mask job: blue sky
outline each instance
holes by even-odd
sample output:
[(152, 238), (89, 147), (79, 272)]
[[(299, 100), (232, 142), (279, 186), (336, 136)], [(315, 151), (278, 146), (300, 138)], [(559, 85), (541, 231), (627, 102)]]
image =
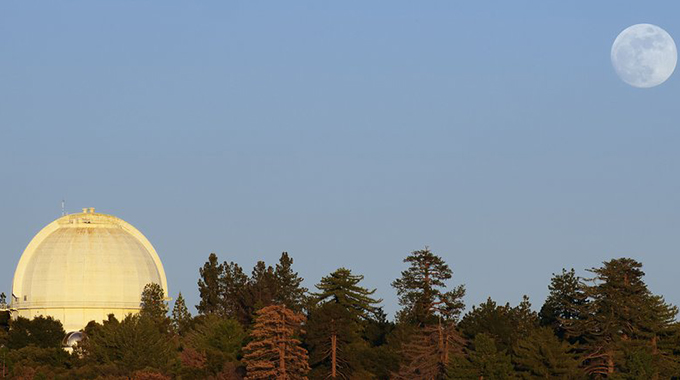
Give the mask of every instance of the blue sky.
[(15, 264), (34, 233), (59, 216), (62, 197), (72, 213), (86, 206), (121, 217), (139, 228), (153, 243), (164, 262), (172, 298), (180, 291), (196, 305), (198, 270), (212, 251), (249, 269), (259, 259), (273, 264), (282, 251), (289, 251), (308, 287), (341, 265), (366, 276), (365, 285), (377, 288), (390, 315), (399, 308), (390, 284), (405, 267), (401, 261), (410, 251), (428, 246), (448, 262), (455, 273), (451, 285), (462, 283), (468, 288), (467, 305), (478, 304), (490, 296), (498, 301), (516, 303), (526, 293), (538, 309), (544, 300), (551, 273), (573, 266), (580, 272), (615, 257), (631, 257), (643, 261), (650, 289), (679, 305), (680, 200), (678, 103), (680, 88), (677, 74), (659, 87), (643, 90), (630, 87), (617, 78), (609, 60), (610, 46), (619, 32), (633, 23), (654, 23), (680, 39), (679, 5), (674, 2), (471, 2), (347, 1), (343, 2), (131, 1), (1, 2), (0, 8), (0, 194), (4, 218), (0, 218), (0, 290), (9, 293)]

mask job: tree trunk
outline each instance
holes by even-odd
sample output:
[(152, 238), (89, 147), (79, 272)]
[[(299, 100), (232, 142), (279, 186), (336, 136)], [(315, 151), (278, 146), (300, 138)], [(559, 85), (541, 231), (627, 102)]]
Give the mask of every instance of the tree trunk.
[(279, 371), (280, 375), (279, 380), (283, 380), (287, 379), (286, 367), (285, 358), (285, 343), (280, 341), (279, 346)]
[[(279, 342), (279, 362), (280, 378), (277, 380), (285, 380), (288, 378), (286, 369), (285, 354), (285, 343), (284, 341), (285, 337), (281, 334)], [(285, 327), (285, 319), (283, 315), (281, 315), (281, 325)]]
[[(441, 317), (439, 318), (438, 331), (438, 339), (439, 337), (438, 346), (440, 354), (443, 354), (444, 348), (444, 339), (443, 332), (442, 328)], [(442, 359), (440, 356), (440, 360)]]
[(614, 366), (614, 354), (612, 351), (608, 351), (607, 354), (607, 360), (606, 358), (607, 364), (607, 373), (609, 374), (613, 374), (615, 369)]
[(331, 378), (335, 379), (337, 376), (337, 354), (336, 356), (337, 348), (337, 336), (334, 332), (331, 337)]

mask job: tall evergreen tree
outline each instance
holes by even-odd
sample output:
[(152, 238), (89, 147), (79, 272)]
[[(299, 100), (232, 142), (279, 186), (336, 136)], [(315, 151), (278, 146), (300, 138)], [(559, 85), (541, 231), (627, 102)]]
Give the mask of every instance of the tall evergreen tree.
[[(9, 330), (10, 320), (10, 312), (7, 308), (6, 300), (4, 298), (0, 297), (0, 338), (6, 334)], [(0, 344), (5, 343), (0, 339)], [(1, 296), (5, 296), (3, 292), (0, 296)]]
[(200, 299), (199, 305), (195, 306), (200, 314), (209, 314), (224, 315), (223, 295), (221, 280), (224, 270), (223, 266), (219, 264), (217, 254), (211, 253), (207, 261), (202, 268), (199, 269), (200, 278), (198, 284)]
[(415, 332), (408, 341), (402, 347), (402, 353), (403, 359), (398, 372), (393, 375), (393, 379), (402, 380), (417, 379), (438, 380), (447, 378), (447, 369), (454, 356), (461, 356), (464, 340), (457, 331), (454, 324), (429, 325), (417, 327)]
[(110, 315), (109, 319), (101, 324), (92, 322), (84, 329), (88, 339), (83, 341), (83, 356), (88, 363), (103, 365), (114, 365), (121, 374), (130, 374), (135, 371), (145, 369), (154, 369), (165, 372), (169, 371), (177, 362), (178, 358), (176, 345), (174, 340), (169, 338), (167, 334), (163, 333), (154, 319), (130, 314), (120, 322)]
[(348, 379), (362, 367), (356, 351), (360, 338), (358, 334), (359, 327), (347, 309), (336, 303), (329, 302), (315, 306), (310, 311), (310, 315), (306, 325), (307, 332), (305, 342), (309, 350), (310, 362), (313, 370), (312, 375), (313, 379), (339, 378)]
[(532, 310), (528, 299), (525, 295), (522, 302), (513, 308), (508, 302), (504, 305), (498, 305), (490, 297), (486, 302), (472, 308), (462, 319), (459, 326), (466, 338), (473, 339), (478, 333), (484, 333), (492, 337), (499, 350), (511, 352), (514, 345), (520, 338), (526, 336), (538, 327), (538, 321), (536, 313)]
[(303, 278), (299, 277), (298, 273), (292, 270), (293, 259), (289, 256), (287, 252), (283, 252), (275, 268), (274, 275), (276, 282), (276, 293), (274, 300), (276, 304), (284, 305), (288, 308), (295, 311), (301, 312), (306, 303), (306, 297), (307, 289), (302, 286)]
[(259, 310), (252, 330), (250, 334), (251, 341), (244, 349), (243, 361), (246, 365), (247, 373), (246, 379), (274, 379), (291, 380), (306, 379), (309, 368), (307, 351), (301, 347), (301, 343), (297, 336), (303, 332), (301, 326), (305, 321), (304, 315), (295, 312), (282, 305), (272, 305)]
[(23, 317), (18, 317), (10, 322), (10, 328), (7, 339), (9, 349), (19, 349), (28, 346), (34, 346), (44, 348), (59, 348), (65, 335), (61, 322), (49, 316), (47, 317), (39, 316), (29, 320)]
[(197, 353), (205, 359), (204, 365), (210, 374), (216, 374), (223, 370), (225, 366), (237, 364), (242, 344), (246, 337), (246, 335), (241, 325), (235, 319), (224, 319), (214, 315), (208, 315), (199, 317), (197, 322), (187, 334), (184, 340), (185, 349)]
[(587, 297), (581, 289), (580, 279), (575, 273), (574, 268), (569, 271), (563, 269), (560, 275), (553, 274), (549, 288), (549, 294), (539, 313), (540, 325), (552, 327), (555, 332), (560, 338), (564, 338), (566, 333), (565, 326), (574, 320), (581, 319), (580, 312), (587, 301)]
[(409, 268), (401, 273), (401, 277), (393, 282), (392, 286), (397, 289), (400, 304), (404, 307), (398, 316), (401, 323), (411, 323), (417, 326), (416, 332), (407, 343), (402, 346), (403, 361), (397, 377), (407, 378), (417, 375), (429, 379), (444, 378), (451, 355), (461, 351), (462, 340), (455, 326), (457, 320), (464, 306), (462, 301), (465, 291), (462, 285), (446, 292), (446, 283), (452, 276), (452, 271), (442, 258), (434, 254), (427, 248), (413, 252), (403, 261), (409, 264)]
[(178, 334), (183, 336), (188, 330), (191, 324), (191, 320), (192, 318), (181, 292), (180, 292), (175, 302), (172, 312), (172, 324), (174, 331)]
[(393, 282), (392, 286), (396, 289), (399, 297), (399, 303), (405, 308), (401, 311), (400, 318), (421, 325), (434, 322), (438, 316), (448, 320), (454, 320), (459, 316), (464, 306), (462, 299), (465, 293), (464, 287), (460, 285), (449, 291), (443, 291), (446, 287), (446, 281), (452, 278), (452, 271), (442, 258), (434, 254), (427, 248), (413, 252), (403, 261), (409, 264), (409, 268), (401, 273), (401, 277)]
[(649, 291), (643, 280), (642, 264), (632, 259), (623, 258), (605, 262), (603, 267), (589, 270), (596, 276), (582, 284), (582, 290), (589, 300), (577, 310), (582, 319), (570, 321), (566, 328), (569, 336), (578, 337), (585, 343), (581, 346), (585, 349), (583, 358), (587, 372), (592, 375), (611, 376), (625, 368), (625, 362), (620, 362), (629, 349), (643, 343), (651, 347), (651, 354), (657, 358), (664, 355), (659, 349), (659, 338), (671, 329), (678, 311), (676, 307), (666, 304), (662, 297), (654, 295)]
[(141, 297), (141, 305), (140, 316), (147, 317), (157, 320), (163, 319), (167, 317), (168, 310), (168, 306), (165, 300), (165, 294), (163, 289), (159, 284), (153, 283), (145, 285)]
[(233, 262), (224, 262), (222, 265), (222, 273), (220, 280), (222, 300), (224, 307), (224, 313), (227, 317), (236, 319), (245, 326), (250, 324), (253, 310), (249, 305), (249, 281), (248, 277), (240, 266)]
[(360, 334), (369, 318), (378, 311), (377, 304), (382, 301), (370, 297), (376, 290), (369, 290), (359, 285), (364, 276), (352, 275), (351, 270), (341, 268), (327, 276), (323, 277), (320, 283), (316, 285), (320, 292), (312, 294), (315, 305), (310, 312), (309, 327), (309, 333), (306, 340), (310, 348), (310, 356), (315, 376), (335, 378), (349, 378), (362, 372), (362, 359), (357, 353), (368, 349), (368, 344), (362, 340)]
[(520, 378), (529, 380), (550, 379), (558, 379), (571, 380), (582, 379), (586, 376), (579, 368), (579, 363), (572, 347), (569, 343), (561, 341), (556, 337), (552, 329), (548, 327), (543, 327), (533, 331), (518, 341), (514, 349), (514, 354), (512, 360), (520, 374)]
[(319, 291), (318, 293), (312, 293), (315, 303), (323, 304), (328, 302), (335, 303), (350, 312), (357, 321), (362, 320), (366, 320), (380, 309), (376, 306), (383, 300), (373, 298), (376, 289), (369, 290), (358, 284), (364, 279), (364, 275), (353, 275), (349, 269), (343, 268), (339, 268), (328, 276), (323, 277), (320, 282), (316, 287)]
[(491, 380), (503, 380), (513, 378), (513, 368), (510, 357), (505, 351), (499, 351), (496, 346), (493, 338), (487, 334), (481, 333), (474, 338), (472, 345), (473, 349), (468, 356), (473, 369), (476, 373), (478, 379)]
[(271, 266), (267, 266), (264, 261), (258, 261), (253, 269), (248, 285), (249, 294), (248, 304), (251, 310), (251, 314), (257, 310), (273, 304), (277, 293), (277, 283), (274, 270)]

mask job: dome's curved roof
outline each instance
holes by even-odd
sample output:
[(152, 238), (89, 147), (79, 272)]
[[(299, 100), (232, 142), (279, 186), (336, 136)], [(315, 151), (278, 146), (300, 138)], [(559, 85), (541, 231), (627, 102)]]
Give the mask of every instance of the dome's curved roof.
[(48, 314), (51, 309), (86, 309), (127, 310), (139, 308), (141, 293), (145, 285), (152, 282), (161, 285), (167, 294), (167, 283), (161, 261), (150, 242), (135, 228), (121, 219), (109, 215), (94, 213), (94, 209), (84, 209), (83, 213), (66, 215), (49, 224), (34, 237), (25, 250), (16, 269), (13, 285), (14, 300), (13, 307), (19, 310), (43, 310)]

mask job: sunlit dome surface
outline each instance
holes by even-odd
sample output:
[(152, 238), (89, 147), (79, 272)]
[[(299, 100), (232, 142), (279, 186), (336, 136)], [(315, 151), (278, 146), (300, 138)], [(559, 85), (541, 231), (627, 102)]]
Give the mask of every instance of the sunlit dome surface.
[(102, 321), (111, 313), (120, 319), (130, 313), (139, 312), (141, 293), (146, 283), (159, 283), (167, 293), (167, 283), (161, 261), (150, 242), (135, 228), (121, 219), (109, 215), (94, 213), (94, 209), (84, 209), (82, 213), (64, 216), (51, 223), (38, 233), (29, 244), (21, 257), (14, 276), (12, 308), (17, 310), (12, 315), (31, 318), (39, 315), (52, 316), (62, 322), (67, 332), (80, 330), (91, 320)]

